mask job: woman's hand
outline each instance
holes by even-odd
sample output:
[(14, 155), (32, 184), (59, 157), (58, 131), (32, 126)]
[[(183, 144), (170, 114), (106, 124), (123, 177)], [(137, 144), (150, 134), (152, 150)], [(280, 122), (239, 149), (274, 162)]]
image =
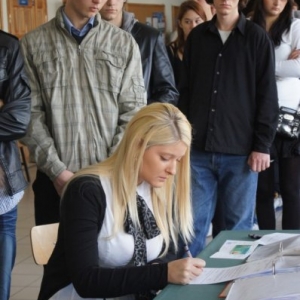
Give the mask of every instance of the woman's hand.
[(206, 264), (204, 260), (197, 258), (193, 258), (187, 257), (189, 258), (185, 258), (173, 261), (168, 263), (168, 281), (169, 283), (178, 284), (183, 284), (183, 285), (187, 284), (192, 280), (201, 274), (205, 265)]
[(300, 53), (300, 49), (293, 49), (288, 58), (288, 60), (297, 59), (299, 57)]

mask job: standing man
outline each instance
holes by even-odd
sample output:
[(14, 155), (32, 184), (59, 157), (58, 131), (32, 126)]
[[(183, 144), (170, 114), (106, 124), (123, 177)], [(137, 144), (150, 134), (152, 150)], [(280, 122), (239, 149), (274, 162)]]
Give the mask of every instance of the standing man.
[(193, 149), (191, 153), (192, 185), (195, 237), (190, 249), (193, 255), (197, 255), (204, 247), (207, 232), (214, 213), (217, 199), (221, 201), (224, 214), (226, 229), (252, 229), (258, 172), (263, 171), (270, 166), (270, 157), (269, 152), (276, 130), (278, 114), (278, 105), (274, 66), (274, 54), (272, 44), (266, 33), (255, 24), (245, 18), (243, 14), (239, 13), (246, 1), (242, 0), (214, 0), (213, 3), (217, 13), (212, 20), (199, 25), (189, 35), (184, 55), (184, 61), (187, 73), (180, 94), (179, 106), (187, 116), (194, 129)]
[(23, 60), (17, 38), (0, 30), (0, 136), (0, 300), (8, 300), (10, 296), (11, 274), (14, 265), (16, 253), (16, 233), (17, 205), (23, 196), (27, 183), (24, 177), (20, 160), (19, 150), (16, 141), (25, 135), (30, 119), (30, 90), (28, 80), (25, 74)]
[(36, 163), (38, 168), (36, 180), (33, 184), (35, 199), (35, 214), (36, 224), (47, 224), (59, 221), (59, 209), (60, 195), (65, 184), (73, 175), (79, 169), (103, 160), (108, 157), (120, 140), (126, 125), (131, 118), (146, 102), (139, 49), (133, 38), (123, 31), (102, 20), (98, 12), (107, 0), (67, 0), (65, 5), (59, 8), (55, 18), (29, 33), (22, 40), (22, 49), (24, 53), (32, 91), (32, 118), (27, 136), (24, 140), (30, 150), (31, 156)]
[(135, 39), (139, 46), (142, 62), (145, 87), (147, 94), (148, 104), (155, 102), (166, 102), (177, 105), (179, 95), (176, 89), (173, 70), (168, 57), (162, 36), (159, 31), (154, 28), (141, 23), (136, 20), (134, 14), (126, 12), (122, 9), (126, 0), (107, 0), (106, 4), (102, 8), (100, 12), (103, 19), (130, 33)]

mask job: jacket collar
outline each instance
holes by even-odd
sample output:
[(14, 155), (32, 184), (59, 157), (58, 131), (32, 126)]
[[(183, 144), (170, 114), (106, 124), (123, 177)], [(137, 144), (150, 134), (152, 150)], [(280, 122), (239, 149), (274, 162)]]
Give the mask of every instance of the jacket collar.
[[(240, 33), (244, 35), (245, 33), (245, 29), (247, 20), (246, 20), (245, 16), (241, 13), (240, 12), (238, 22), (236, 24), (235, 28), (232, 30), (234, 31), (238, 30)], [(207, 29), (208, 30), (210, 30), (212, 32), (217, 32), (218, 30), (218, 28), (216, 26), (216, 21), (217, 17), (216, 14), (212, 19), (212, 20), (207, 22), (209, 22)]]
[(134, 24), (139, 21), (136, 19), (134, 14), (129, 12), (123, 11), (122, 22), (122, 24), (121, 29), (122, 29), (128, 32), (131, 32), (134, 25)]
[[(63, 7), (65, 6), (61, 6), (57, 11), (56, 13), (56, 17), (55, 17), (58, 23), (61, 27), (66, 29), (69, 33), (69, 30), (67, 26), (65, 25), (65, 21), (63, 17)], [(101, 18), (100, 13), (97, 13), (94, 17), (93, 24), (93, 28), (97, 26), (101, 20)]]

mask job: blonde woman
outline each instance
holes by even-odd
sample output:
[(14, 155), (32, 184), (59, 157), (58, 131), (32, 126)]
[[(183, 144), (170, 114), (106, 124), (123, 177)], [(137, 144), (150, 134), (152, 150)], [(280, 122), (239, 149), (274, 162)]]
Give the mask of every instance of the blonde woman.
[[(56, 246), (44, 273), (39, 300), (52, 299), (81, 299), (85, 298), (98, 299), (151, 299), (149, 291), (161, 289), (169, 283), (180, 284), (187, 284), (194, 278), (200, 275), (205, 264), (204, 260), (189, 257), (184, 259), (170, 261), (170, 257), (177, 249), (177, 237), (180, 233), (186, 241), (190, 241), (193, 233), (193, 224), (190, 200), (190, 168), (189, 156), (191, 140), (191, 126), (183, 114), (172, 104), (155, 103), (141, 109), (132, 119), (128, 125), (123, 138), (114, 154), (107, 160), (78, 172), (67, 186), (62, 199), (61, 210), (61, 219)], [(169, 250), (175, 247), (175, 251)]]

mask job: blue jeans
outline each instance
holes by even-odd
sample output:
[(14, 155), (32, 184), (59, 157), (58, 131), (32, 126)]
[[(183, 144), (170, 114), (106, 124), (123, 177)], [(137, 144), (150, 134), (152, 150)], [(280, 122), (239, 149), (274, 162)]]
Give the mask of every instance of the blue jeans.
[(16, 230), (17, 210), (17, 206), (15, 208), (8, 212), (0, 216), (0, 300), (8, 300), (10, 296), (11, 274), (14, 265), (16, 253), (16, 236), (15, 234)]
[(193, 256), (197, 255), (202, 251), (205, 246), (206, 238), (214, 213), (217, 201), (221, 201), (222, 205), (224, 220), (224, 224), (227, 230), (235, 229), (238, 230), (247, 230), (252, 228), (254, 215), (258, 173), (251, 171), (247, 163), (248, 156), (231, 155), (218, 153), (207, 153), (198, 151), (194, 149), (191, 152), (192, 192), (192, 204), (193, 208), (195, 237), (190, 246), (190, 250)]

